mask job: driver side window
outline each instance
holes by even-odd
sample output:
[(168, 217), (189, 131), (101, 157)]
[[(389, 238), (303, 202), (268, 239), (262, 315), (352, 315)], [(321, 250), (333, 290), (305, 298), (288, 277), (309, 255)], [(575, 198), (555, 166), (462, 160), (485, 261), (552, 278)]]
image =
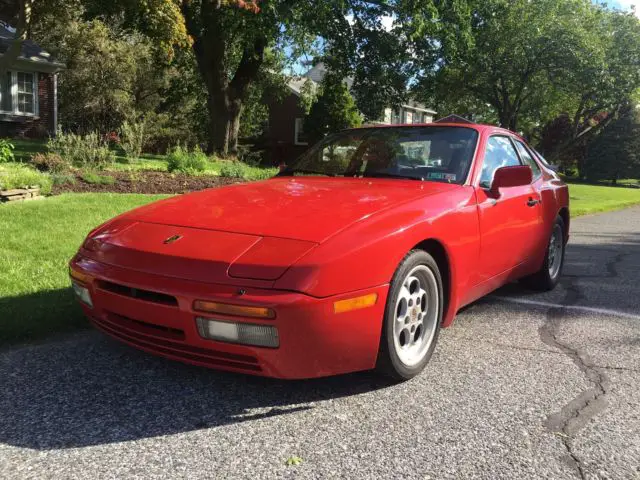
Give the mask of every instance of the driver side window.
[(480, 188), (490, 188), (492, 183), (495, 171), (499, 168), (507, 166), (516, 166), (521, 165), (520, 161), (512, 143), (508, 137), (504, 136), (494, 136), (489, 138), (486, 148), (485, 156), (480, 179)]

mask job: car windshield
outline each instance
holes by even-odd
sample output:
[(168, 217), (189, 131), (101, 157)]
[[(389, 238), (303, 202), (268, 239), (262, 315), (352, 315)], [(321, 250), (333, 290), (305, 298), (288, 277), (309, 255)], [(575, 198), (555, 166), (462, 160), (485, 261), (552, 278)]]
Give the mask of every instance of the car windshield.
[(300, 175), (315, 175), (357, 177), (401, 178), (462, 184), (466, 179), (475, 150), (478, 136), (476, 130), (467, 127), (437, 126), (427, 127), (400, 127), (368, 128), (349, 130), (328, 136), (305, 153), (292, 165), (281, 172), (281, 176)]

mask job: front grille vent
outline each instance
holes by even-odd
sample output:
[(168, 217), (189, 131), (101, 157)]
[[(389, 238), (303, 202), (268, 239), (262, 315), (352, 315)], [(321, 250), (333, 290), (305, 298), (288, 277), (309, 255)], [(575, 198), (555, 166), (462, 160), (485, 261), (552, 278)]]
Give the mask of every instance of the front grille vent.
[(118, 284), (106, 281), (98, 281), (98, 287), (102, 289), (115, 294), (153, 303), (178, 307), (178, 302), (175, 297), (161, 293), (145, 290), (133, 288)]

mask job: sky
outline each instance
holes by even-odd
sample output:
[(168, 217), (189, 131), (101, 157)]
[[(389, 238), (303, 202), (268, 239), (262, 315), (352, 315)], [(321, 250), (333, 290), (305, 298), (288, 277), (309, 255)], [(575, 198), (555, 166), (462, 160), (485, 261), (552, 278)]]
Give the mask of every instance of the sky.
[(609, 6), (623, 10), (629, 10), (633, 6), (635, 6), (635, 10), (636, 16), (640, 17), (640, 0), (606, 0), (606, 2)]

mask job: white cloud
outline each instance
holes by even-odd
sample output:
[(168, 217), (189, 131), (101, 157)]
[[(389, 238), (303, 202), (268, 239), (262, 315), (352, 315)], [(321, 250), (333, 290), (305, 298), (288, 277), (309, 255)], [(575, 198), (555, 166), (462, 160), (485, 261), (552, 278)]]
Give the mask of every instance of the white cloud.
[(629, 10), (633, 7), (635, 7), (635, 12), (636, 16), (640, 17), (640, 0), (617, 0), (611, 3), (616, 6), (620, 5), (618, 6), (623, 10)]
[[(390, 31), (392, 28), (394, 19), (393, 16), (384, 16), (379, 19), (381, 20), (380, 21), (382, 26), (386, 31)], [(351, 26), (354, 24), (354, 18), (353, 14), (349, 14), (345, 17)]]

